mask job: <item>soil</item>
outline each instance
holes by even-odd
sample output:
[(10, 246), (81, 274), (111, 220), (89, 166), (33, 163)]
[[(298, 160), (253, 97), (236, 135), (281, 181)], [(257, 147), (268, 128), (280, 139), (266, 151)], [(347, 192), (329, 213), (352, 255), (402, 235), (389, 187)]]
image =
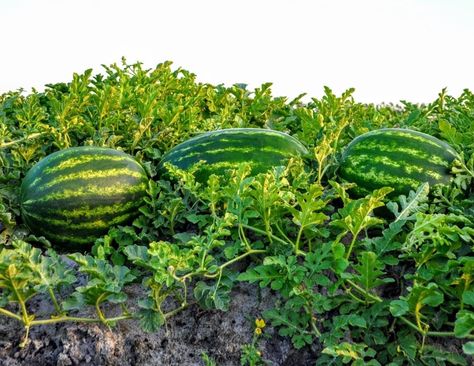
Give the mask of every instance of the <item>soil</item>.
[[(239, 284), (233, 291), (229, 312), (204, 311), (197, 306), (191, 306), (169, 320), (167, 326), (154, 333), (144, 333), (135, 320), (121, 321), (112, 329), (100, 324), (88, 324), (66, 323), (33, 327), (30, 332), (30, 341), (22, 350), (19, 345), (25, 332), (17, 321), (2, 316), (0, 326), (0, 366), (32, 365), (56, 365), (60, 366), (77, 365), (178, 365), (182, 366), (204, 365), (201, 355), (204, 351), (220, 366), (240, 365), (241, 347), (251, 342), (253, 335), (253, 321), (274, 303), (275, 299), (271, 293), (248, 284)], [(281, 337), (268, 325), (264, 330), (265, 336), (259, 340), (258, 347), (268, 365), (313, 365), (320, 351), (318, 344), (298, 350), (293, 348), (289, 339)], [(38, 299), (31, 303), (31, 310), (38, 314), (46, 314), (51, 310), (49, 301)], [(139, 287), (131, 286), (128, 297), (141, 296)], [(82, 316), (93, 315), (86, 310), (75, 315)]]

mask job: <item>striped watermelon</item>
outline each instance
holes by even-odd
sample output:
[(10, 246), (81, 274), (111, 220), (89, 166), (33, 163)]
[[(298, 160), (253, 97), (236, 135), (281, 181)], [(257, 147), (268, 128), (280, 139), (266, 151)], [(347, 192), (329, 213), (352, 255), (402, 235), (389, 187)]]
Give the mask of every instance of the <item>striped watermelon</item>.
[(108, 148), (94, 147), (75, 147), (53, 153), (40, 161), (29, 170), (22, 183), (20, 193), (21, 212), (23, 220), (33, 233), (44, 236), (55, 243), (63, 243), (72, 246), (92, 244), (94, 240), (107, 232), (110, 226), (128, 222), (138, 213), (138, 209), (146, 192), (148, 178), (144, 170), (131, 156), (123, 152)]
[(236, 168), (239, 163), (247, 162), (251, 163), (252, 175), (267, 171), (273, 167), (286, 164), (287, 160), (293, 156), (308, 156), (308, 150), (296, 139), (289, 135), (282, 132), (267, 129), (249, 128), (232, 128), (207, 132), (192, 138), (176, 146), (164, 155), (160, 164), (161, 168), (166, 161), (186, 171), (201, 161), (206, 161), (196, 172), (196, 181), (205, 182), (212, 173), (223, 177), (226, 170)]
[(351, 142), (343, 153), (339, 171), (340, 177), (347, 181), (357, 184), (356, 194), (362, 196), (376, 189), (386, 186), (394, 188), (391, 198), (402, 194), (407, 195), (410, 190), (415, 190), (421, 183), (428, 182), (431, 186), (440, 184), (445, 185), (450, 184), (452, 177), (450, 173), (450, 165), (457, 156), (456, 151), (448, 144), (432, 136), (419, 132), (407, 129), (393, 128), (387, 128), (369, 132), (359, 136)]

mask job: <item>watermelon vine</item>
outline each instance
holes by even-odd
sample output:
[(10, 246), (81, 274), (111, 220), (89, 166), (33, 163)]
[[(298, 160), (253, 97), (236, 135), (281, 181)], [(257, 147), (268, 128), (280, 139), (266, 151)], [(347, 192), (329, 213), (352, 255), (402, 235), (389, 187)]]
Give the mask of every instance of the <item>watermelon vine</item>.
[[(474, 95), (467, 89), (457, 99), (442, 91), (437, 99), (426, 106), (403, 102), (401, 106), (360, 104), (354, 100), (352, 88), (338, 97), (327, 87), (322, 98), (306, 99), (302, 96), (292, 100), (272, 96), (270, 83), (250, 91), (244, 84), (229, 86), (198, 83), (194, 74), (164, 62), (151, 70), (125, 63), (104, 68), (103, 74), (93, 75), (91, 69), (73, 76), (71, 82), (48, 85), (43, 92), (11, 91), (0, 96), (0, 316), (14, 319), (26, 330), (22, 346), (27, 345), (29, 328), (63, 322), (101, 323), (111, 327), (123, 320), (134, 319), (146, 332), (156, 331), (178, 312), (190, 306), (227, 311), (236, 284), (244, 282), (271, 289), (276, 301), (256, 324), (253, 342), (242, 349), (242, 364), (265, 362), (257, 347), (263, 327), (273, 327), (297, 348), (318, 344), (321, 351), (314, 363), (320, 365), (469, 365), (474, 353)], [(37, 162), (57, 151), (80, 146), (106, 147), (128, 153), (145, 169), (147, 178), (143, 180), (143, 199), (128, 223), (113, 224), (86, 246), (74, 251), (35, 230), (20, 214), (25, 208), (20, 188), (26, 174)], [(363, 180), (341, 179), (341, 165), (346, 159), (347, 146), (358, 136), (386, 128), (402, 128), (425, 133), (452, 147), (456, 157), (448, 162), (449, 183), (437, 187), (422, 181), (402, 193), (389, 186), (370, 187), (359, 194)], [(161, 160), (173, 148), (203, 132), (234, 128), (272, 129), (292, 136), (309, 151), (309, 156), (292, 155), (262, 171), (254, 172), (251, 159), (239, 160), (225, 175), (207, 174), (204, 179), (196, 179), (200, 164), (185, 169)], [(51, 305), (49, 314), (36, 314), (30, 303), (36, 297), (47, 298)], [(372, 168), (370, 158), (351, 165), (351, 174), (367, 174)], [(138, 284), (143, 290), (141, 298), (130, 298), (127, 289)], [(449, 340), (454, 347), (445, 348), (439, 340)], [(67, 219), (57, 231), (67, 230)], [(40, 222), (49, 222), (44, 210)], [(377, 157), (376, 148), (369, 153)]]

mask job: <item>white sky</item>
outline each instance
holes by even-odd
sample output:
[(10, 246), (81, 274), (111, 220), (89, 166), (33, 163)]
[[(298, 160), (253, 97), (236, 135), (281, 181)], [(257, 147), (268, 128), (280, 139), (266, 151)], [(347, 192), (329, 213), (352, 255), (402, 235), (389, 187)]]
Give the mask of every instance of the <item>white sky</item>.
[(196, 74), (200, 81), (218, 84), (248, 83), (251, 88), (272, 81), (274, 94), (293, 97), (305, 91), (310, 96), (322, 96), (324, 84), (339, 93), (350, 87), (356, 87), (355, 99), (362, 102), (397, 102), (402, 99), (414, 102), (431, 102), (444, 86), (450, 94), (457, 97), (464, 88), (474, 89), (474, 0), (178, 0), (161, 1), (79, 0), (0, 0), (0, 93), (22, 87), (28, 90), (33, 87), (41, 90), (45, 83), (70, 81), (73, 72), (80, 72), (92, 67), (96, 73), (101, 71), (101, 64), (119, 63), (123, 55), (129, 62), (142, 61), (148, 68), (167, 60)]

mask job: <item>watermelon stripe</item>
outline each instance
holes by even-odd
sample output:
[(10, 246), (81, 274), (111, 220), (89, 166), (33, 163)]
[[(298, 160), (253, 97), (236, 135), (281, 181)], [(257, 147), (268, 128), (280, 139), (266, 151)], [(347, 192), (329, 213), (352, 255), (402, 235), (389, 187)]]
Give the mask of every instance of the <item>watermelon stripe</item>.
[(457, 153), (446, 143), (431, 136), (419, 132), (402, 129), (382, 129), (364, 134), (354, 139), (347, 147), (342, 156), (340, 170), (340, 174), (343, 179), (358, 184), (358, 192), (366, 194), (375, 189), (385, 186), (389, 186), (395, 189), (392, 197), (402, 194), (408, 194), (410, 189), (415, 189), (421, 184), (427, 181), (430, 185), (443, 184), (449, 184), (452, 179), (449, 168)]
[[(133, 171), (125, 168), (117, 169), (111, 168), (113, 169), (101, 170), (95, 170), (90, 169), (88, 170), (84, 170), (66, 175), (62, 175), (54, 179), (42, 182), (41, 186), (37, 188), (39, 192), (42, 191), (53, 188), (59, 185), (64, 185), (65, 182), (72, 183), (76, 183), (83, 184), (88, 181), (93, 181), (99, 179), (127, 179), (134, 178), (141, 179), (143, 176), (143, 174), (137, 171)], [(30, 187), (35, 187), (34, 182)]]
[(407, 176), (401, 176), (398, 170), (388, 166), (378, 165), (372, 167), (364, 172), (364, 174), (360, 174), (360, 171), (353, 168), (346, 168), (345, 171), (346, 177), (353, 176), (351, 177), (356, 178), (361, 182), (373, 183), (374, 185), (385, 186), (391, 186), (392, 184), (399, 185), (403, 185), (410, 186), (416, 188), (419, 184), (419, 175)]
[(74, 147), (58, 151), (47, 156), (47, 161), (46, 158), (41, 161), (44, 164), (50, 164), (55, 165), (56, 162), (65, 161), (71, 157), (75, 157), (79, 155), (83, 157), (86, 156), (96, 156), (94, 157), (103, 156), (112, 156), (126, 157), (127, 155), (121, 151), (108, 148), (104, 147), (88, 146), (81, 146), (79, 147)]
[(447, 155), (445, 149), (437, 148), (430, 151), (423, 150), (418, 146), (412, 146), (405, 144), (401, 141), (396, 144), (383, 141), (371, 141), (370, 143), (360, 144), (353, 149), (354, 153), (356, 151), (362, 154), (369, 151), (372, 155), (375, 150), (385, 154), (396, 153), (402, 153), (409, 159), (418, 159), (435, 164), (440, 164), (446, 166), (446, 160), (455, 157), (449, 153)]
[(92, 206), (84, 206), (73, 210), (55, 209), (43, 209), (42, 212), (46, 217), (49, 217), (66, 220), (71, 220), (73, 221), (78, 219), (86, 221), (90, 221), (102, 217), (110, 215), (120, 214), (132, 211), (141, 205), (140, 201), (132, 200), (124, 204), (122, 203), (110, 204), (112, 205), (94, 207)]
[(95, 200), (98, 198), (103, 199), (109, 197), (113, 197), (113, 198), (127, 194), (143, 192), (146, 188), (146, 184), (144, 183), (132, 187), (122, 186), (99, 186), (92, 184), (79, 186), (77, 189), (65, 189), (46, 195), (38, 194), (34, 194), (31, 199), (24, 201), (23, 205), (28, 205), (31, 203), (45, 203), (53, 201), (58, 201), (71, 199), (88, 198)]
[(375, 136), (379, 135), (383, 137), (383, 141), (394, 141), (399, 143), (403, 142), (404, 145), (410, 143), (414, 146), (420, 146), (420, 142), (423, 146), (430, 145), (434, 148), (440, 148), (439, 152), (446, 152), (452, 155), (457, 156), (456, 151), (448, 144), (427, 134), (412, 130), (406, 130), (395, 128), (387, 128), (373, 131), (371, 136)]
[(71, 229), (66, 225), (59, 226), (46, 222), (38, 222), (35, 217), (29, 216), (25, 216), (25, 221), (31, 229), (36, 232), (40, 229), (41, 234), (45, 235), (47, 231), (49, 233), (54, 233), (58, 235), (68, 235), (71, 237), (78, 237), (82, 236), (87, 237), (94, 235), (97, 235), (98, 232), (105, 233), (107, 232), (107, 230), (94, 228), (75, 229)]
[[(201, 178), (206, 179), (213, 174), (219, 177), (223, 177), (227, 178), (230, 176), (227, 174), (230, 169), (237, 169), (239, 166), (234, 163), (229, 163), (224, 162), (215, 164), (203, 167), (201, 170), (196, 173), (196, 176), (200, 182)], [(264, 172), (266, 165), (262, 164), (252, 164), (252, 171)]]
[(95, 163), (99, 161), (118, 162), (129, 161), (128, 157), (118, 156), (114, 156), (106, 155), (104, 156), (86, 155), (78, 157), (69, 159), (60, 163), (56, 165), (51, 165), (43, 170), (43, 174), (49, 174), (62, 171), (67, 168), (75, 168), (86, 163)]
[(27, 176), (25, 177), (24, 184), (33, 187), (38, 185), (55, 177), (78, 171), (82, 169), (99, 169), (122, 168), (129, 167), (136, 171), (143, 170), (136, 162), (124, 154), (118, 156), (112, 155), (98, 156), (90, 155), (80, 156), (76, 158), (72, 157), (69, 160), (76, 160), (68, 166), (65, 161), (62, 170), (56, 169), (55, 165), (49, 161), (49, 157), (54, 155), (57, 153), (54, 153), (41, 161), (32, 168)]
[(231, 161), (230, 166), (245, 162), (259, 161), (271, 163), (277, 161), (281, 161), (282, 163), (277, 165), (282, 165), (285, 160), (286, 156), (284, 153), (279, 153), (265, 154), (258, 151), (253, 151), (246, 153), (241, 153), (237, 150), (231, 150), (217, 154), (211, 152), (207, 154), (199, 154), (199, 156), (186, 156), (178, 161), (172, 161), (178, 166), (183, 169), (186, 169), (202, 159), (208, 164), (227, 164)]
[(231, 129), (227, 130), (214, 131), (212, 134), (207, 133), (189, 140), (179, 145), (165, 155), (170, 159), (174, 159), (174, 155), (186, 156), (189, 151), (194, 154), (201, 153), (207, 153), (219, 149), (224, 150), (232, 148), (259, 148), (265, 151), (281, 151), (282, 145), (291, 145), (297, 142), (295, 146), (303, 153), (307, 153), (306, 149), (294, 138), (280, 132), (274, 133), (264, 129), (258, 129), (249, 133), (243, 129)]
[(432, 165), (428, 164), (424, 167), (421, 165), (416, 165), (409, 160), (396, 160), (386, 156), (378, 156), (371, 158), (368, 156), (355, 156), (350, 159), (350, 164), (354, 166), (379, 166), (383, 169), (384, 167), (388, 168), (397, 169), (397, 175), (399, 175), (402, 170), (407, 176), (412, 176), (414, 177), (427, 175), (435, 179), (442, 179), (442, 177), (449, 173), (448, 167), (437, 165)]
[(132, 216), (132, 213), (128, 212), (126, 213), (108, 220), (103, 218), (92, 221), (85, 221), (78, 223), (71, 222), (70, 220), (62, 220), (50, 218), (45, 218), (41, 215), (30, 213), (27, 214), (29, 217), (35, 219), (39, 223), (41, 223), (49, 227), (54, 228), (54, 227), (59, 228), (67, 227), (68, 231), (82, 230), (87, 229), (107, 229), (111, 226), (121, 222), (125, 221)]
[(66, 167), (62, 170), (50, 169), (46, 172), (42, 172), (41, 176), (37, 177), (33, 182), (29, 183), (31, 187), (46, 183), (60, 177), (86, 170), (94, 170), (98, 171), (100, 170), (123, 169), (128, 169), (135, 172), (143, 172), (143, 168), (135, 162), (131, 162), (129, 159), (125, 159), (115, 159), (111, 161), (104, 159), (91, 160), (75, 164), (74, 166)]
[[(105, 198), (94, 196), (84, 197), (78, 200), (73, 197), (60, 200), (55, 200), (47, 202), (48, 203), (43, 202), (31, 201), (27, 204), (23, 205), (25, 211), (34, 211), (44, 213), (45, 216), (51, 211), (68, 210), (73, 211), (78, 208), (86, 207), (90, 207), (92, 208), (113, 205), (117, 203), (127, 203), (131, 201), (137, 201), (137, 205), (141, 203), (142, 195), (139, 193), (132, 194), (112, 196)], [(91, 217), (98, 215), (99, 210), (96, 213), (95, 209), (91, 209)]]
[(92, 226), (92, 223), (100, 221), (104, 222), (113, 223), (118, 223), (117, 221), (113, 221), (119, 216), (124, 217), (128, 216), (129, 217), (136, 215), (138, 208), (138, 204), (125, 210), (120, 210), (119, 212), (115, 212), (103, 215), (95, 215), (84, 218), (77, 216), (73, 218), (66, 218), (62, 216), (56, 215), (50, 215), (44, 210), (39, 210), (34, 213), (28, 213), (24, 215), (32, 218), (37, 222), (42, 225), (48, 225), (51, 223), (56, 223), (57, 225), (61, 225), (68, 228), (68, 230), (71, 229), (71, 225), (75, 225), (79, 227), (80, 224), (88, 225)]
[(224, 175), (226, 169), (236, 169), (238, 164), (246, 162), (251, 164), (253, 174), (264, 172), (275, 166), (285, 165), (290, 157), (295, 156), (305, 157), (309, 155), (308, 150), (296, 139), (282, 132), (264, 129), (246, 128), (231, 129), (212, 131), (192, 138), (178, 145), (165, 154), (160, 163), (159, 168), (162, 172), (166, 172), (165, 164), (169, 163), (181, 169), (190, 169), (201, 161), (206, 162), (199, 166), (195, 174), (197, 181), (205, 183), (210, 174)]
[(257, 151), (255, 147), (249, 147), (241, 146), (242, 142), (239, 142), (238, 146), (230, 146), (223, 148), (207, 151), (201, 151), (197, 149), (192, 150), (189, 154), (180, 156), (173, 160), (176, 162), (179, 162), (183, 160), (192, 158), (201, 157), (204, 152), (206, 156), (219, 155), (224, 153), (243, 154), (255, 154), (258, 150), (258, 153), (263, 153), (272, 154), (283, 155), (281, 150), (275, 147), (267, 146), (269, 147), (259, 148)]
[(407, 152), (420, 157), (427, 158), (433, 155), (446, 158), (456, 157), (457, 155), (454, 149), (446, 143), (431, 136), (414, 131), (407, 132), (405, 131), (400, 132), (400, 129), (384, 129), (379, 132), (373, 131), (358, 137), (353, 141), (353, 149), (362, 149), (366, 148), (372, 151), (376, 149), (380, 151), (398, 151), (400, 148)]
[[(346, 153), (354, 154), (351, 158), (353, 161), (364, 160), (364, 159), (371, 160), (378, 158), (387, 158), (398, 164), (409, 161), (410, 164), (422, 167), (426, 167), (427, 164), (433, 167), (446, 170), (450, 165), (449, 160), (438, 155), (432, 155), (428, 153), (420, 152), (410, 149), (402, 147), (398, 148), (388, 149), (383, 146), (383, 141), (377, 145), (375, 143), (373, 148), (363, 147), (356, 147)], [(373, 155), (375, 151), (379, 151), (377, 155)]]
[(77, 147), (51, 154), (32, 167), (23, 180), (20, 193), (20, 204), (22, 216), (25, 223), (34, 233), (45, 236), (55, 243), (91, 244), (100, 236), (106, 233), (112, 225), (125, 224), (135, 217), (146, 193), (148, 179), (143, 167), (127, 154), (113, 149), (90, 147)]
[(47, 237), (54, 241), (62, 243), (81, 244), (93, 244), (97, 238), (97, 236), (95, 235), (84, 236), (82, 235), (75, 236), (68, 233), (66, 234), (59, 234), (53, 231), (42, 229), (42, 231), (46, 237)]

